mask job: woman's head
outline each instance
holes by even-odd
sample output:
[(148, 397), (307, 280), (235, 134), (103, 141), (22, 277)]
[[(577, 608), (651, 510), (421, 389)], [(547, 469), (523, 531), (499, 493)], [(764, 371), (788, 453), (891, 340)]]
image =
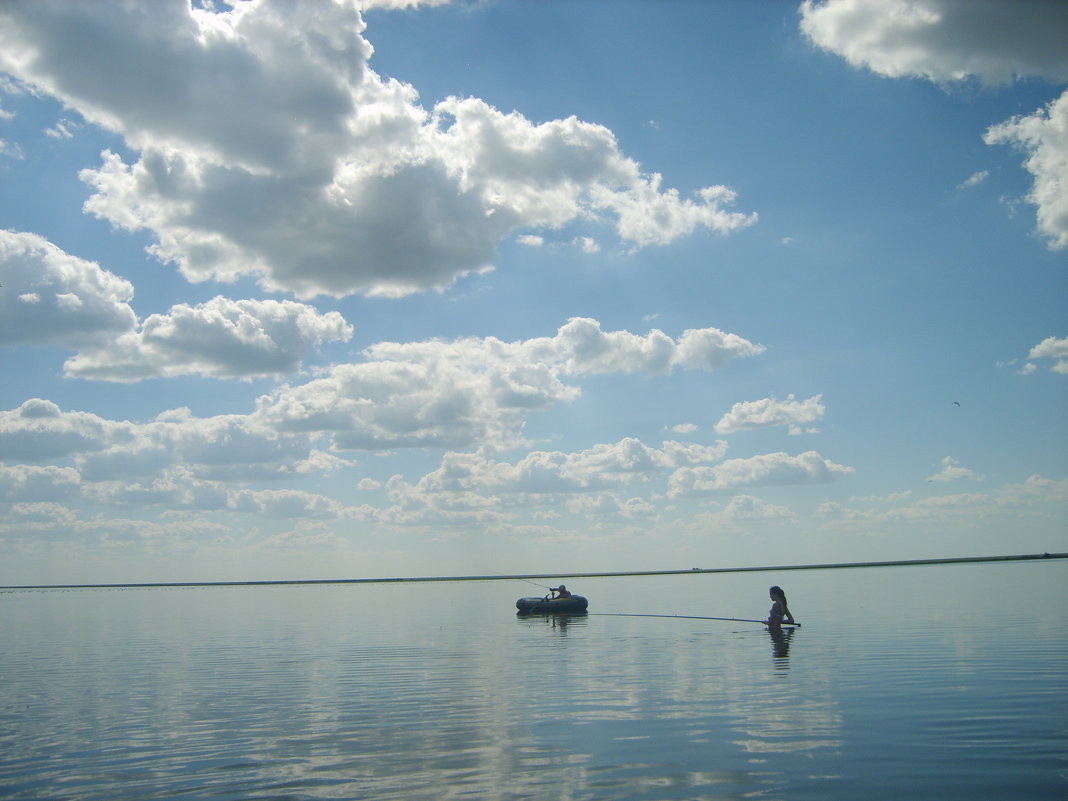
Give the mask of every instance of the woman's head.
[(778, 586), (772, 586), (769, 590), (769, 596), (773, 599), (785, 603), (785, 595), (782, 589)]

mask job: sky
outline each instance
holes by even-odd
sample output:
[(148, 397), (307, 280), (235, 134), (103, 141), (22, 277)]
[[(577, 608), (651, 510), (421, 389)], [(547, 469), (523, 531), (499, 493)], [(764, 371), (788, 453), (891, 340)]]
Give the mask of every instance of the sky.
[(264, 580), (660, 570), (1068, 551), (1068, 39), (1068, 3), (990, 0), (829, 0), (825, 2), (268, 0), (242, 2), (9, 0), (0, 6), (0, 536), (0, 584)]

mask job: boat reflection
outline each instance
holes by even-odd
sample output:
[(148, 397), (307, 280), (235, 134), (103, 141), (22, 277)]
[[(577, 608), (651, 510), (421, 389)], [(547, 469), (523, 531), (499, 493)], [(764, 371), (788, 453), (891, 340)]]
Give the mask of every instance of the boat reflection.
[(586, 625), (588, 617), (586, 612), (578, 612), (580, 613), (562, 614), (532, 615), (517, 615), (516, 619), (529, 625), (540, 624), (559, 632), (566, 632), (569, 626), (578, 625)]

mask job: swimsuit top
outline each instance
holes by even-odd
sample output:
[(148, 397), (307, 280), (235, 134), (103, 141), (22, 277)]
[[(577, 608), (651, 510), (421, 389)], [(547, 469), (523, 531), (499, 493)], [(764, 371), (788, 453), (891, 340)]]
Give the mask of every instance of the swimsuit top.
[(769, 612), (768, 622), (781, 622), (784, 616), (780, 603), (775, 600)]

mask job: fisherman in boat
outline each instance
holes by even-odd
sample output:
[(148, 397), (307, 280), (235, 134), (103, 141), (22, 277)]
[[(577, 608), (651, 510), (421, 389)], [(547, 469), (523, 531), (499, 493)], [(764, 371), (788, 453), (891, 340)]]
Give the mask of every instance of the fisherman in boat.
[(783, 622), (791, 624), (795, 623), (793, 616), (789, 609), (784, 591), (778, 586), (772, 586), (769, 591), (769, 595), (773, 602), (773, 604), (769, 612), (769, 616), (766, 622), (770, 629), (775, 630), (780, 629)]
[(571, 592), (567, 590), (565, 585), (561, 584), (558, 588), (550, 588), (551, 597), (550, 600), (564, 599), (571, 598), (572, 596)]

